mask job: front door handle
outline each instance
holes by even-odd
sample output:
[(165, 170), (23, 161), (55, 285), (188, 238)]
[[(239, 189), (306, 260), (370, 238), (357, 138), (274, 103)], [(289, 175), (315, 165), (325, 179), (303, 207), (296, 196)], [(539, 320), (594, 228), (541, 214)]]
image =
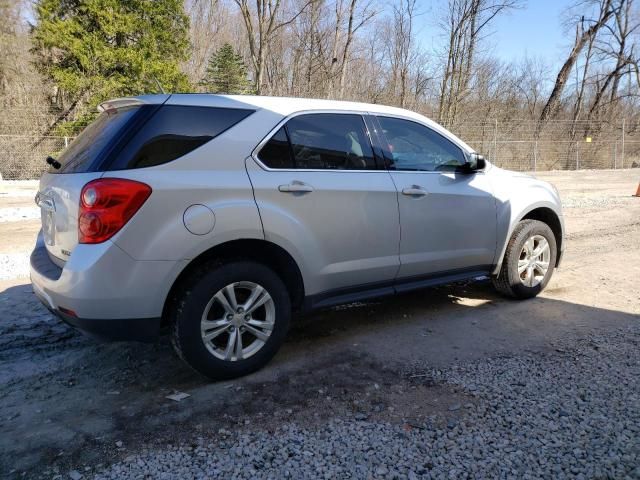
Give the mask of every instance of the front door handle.
[(402, 194), (404, 195), (416, 197), (423, 197), (429, 194), (428, 193), (428, 192), (417, 185), (413, 185), (413, 186), (405, 188), (402, 190)]
[(302, 182), (294, 181), (289, 184), (279, 186), (278, 189), (280, 192), (291, 193), (309, 193), (314, 191), (312, 186)]

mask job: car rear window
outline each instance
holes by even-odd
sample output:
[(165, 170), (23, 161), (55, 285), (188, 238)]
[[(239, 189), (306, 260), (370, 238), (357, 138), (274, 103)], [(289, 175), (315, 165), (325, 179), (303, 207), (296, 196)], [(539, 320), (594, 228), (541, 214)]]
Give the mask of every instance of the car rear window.
[(166, 163), (176, 159), (194, 150), (227, 130), (251, 114), (254, 110), (208, 107), (163, 105), (151, 117), (133, 136), (122, 149), (115, 154), (108, 170), (121, 170), (154, 166)]
[(98, 160), (105, 148), (111, 141), (135, 115), (139, 111), (140, 106), (133, 106), (116, 109), (111, 109), (102, 113), (76, 137), (57, 159), (61, 165), (60, 169), (50, 168), (49, 173), (77, 173), (91, 171), (94, 164)]

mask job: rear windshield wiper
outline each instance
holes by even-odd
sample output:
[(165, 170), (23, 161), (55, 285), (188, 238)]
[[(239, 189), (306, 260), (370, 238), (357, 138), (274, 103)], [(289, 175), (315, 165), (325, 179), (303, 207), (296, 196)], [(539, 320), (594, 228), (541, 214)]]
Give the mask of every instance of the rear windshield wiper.
[(48, 164), (57, 170), (61, 168), (62, 164), (54, 158), (51, 156), (47, 156), (46, 160), (47, 164)]

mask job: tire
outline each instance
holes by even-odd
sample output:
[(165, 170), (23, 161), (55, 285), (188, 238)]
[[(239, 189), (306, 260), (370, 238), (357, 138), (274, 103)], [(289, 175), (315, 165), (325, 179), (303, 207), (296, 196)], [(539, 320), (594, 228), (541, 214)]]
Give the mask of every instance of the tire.
[[(532, 298), (539, 294), (547, 285), (552, 275), (556, 264), (557, 252), (556, 239), (550, 227), (545, 223), (535, 220), (523, 220), (517, 224), (507, 246), (499, 275), (492, 278), (493, 283), (498, 292), (505, 296), (520, 299)], [(529, 276), (528, 269), (521, 273), (518, 273), (519, 261), (521, 268), (525, 262), (529, 262), (528, 252), (531, 244), (527, 245), (527, 252), (524, 251), (526, 242), (530, 239), (538, 239), (538, 244), (534, 241), (533, 245), (537, 245), (534, 252), (542, 245), (540, 238), (544, 238), (548, 245), (548, 255), (537, 257), (541, 265), (545, 263), (543, 259), (548, 260), (548, 267), (544, 274), (538, 265), (533, 267), (533, 277)], [(531, 277), (535, 280), (530, 281)]]
[[(213, 380), (230, 379), (246, 375), (259, 369), (268, 363), (280, 348), (288, 331), (291, 314), (290, 298), (287, 289), (279, 276), (266, 266), (256, 262), (239, 260), (227, 263), (210, 262), (197, 269), (187, 278), (175, 299), (171, 332), (171, 341), (178, 356), (197, 372)], [(253, 294), (257, 296), (256, 305), (265, 299), (265, 291), (269, 299), (251, 312), (238, 312), (242, 305), (248, 305)], [(237, 304), (235, 309), (229, 294), (230, 285)], [(261, 339), (253, 333), (259, 332)]]

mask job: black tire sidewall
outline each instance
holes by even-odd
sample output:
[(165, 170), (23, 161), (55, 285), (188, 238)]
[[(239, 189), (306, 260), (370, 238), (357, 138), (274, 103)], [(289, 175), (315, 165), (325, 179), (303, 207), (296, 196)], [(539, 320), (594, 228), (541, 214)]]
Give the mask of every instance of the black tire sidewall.
[[(290, 299), (285, 285), (275, 272), (261, 264), (248, 261), (238, 261), (220, 265), (195, 275), (179, 297), (175, 321), (174, 336), (180, 350), (180, 356), (193, 368), (200, 373), (212, 379), (225, 379), (238, 377), (253, 372), (268, 363), (278, 350), (283, 342), (288, 330), (291, 316)], [(201, 337), (200, 324), (202, 315), (207, 304), (218, 291), (232, 282), (248, 281), (256, 283), (265, 288), (274, 301), (275, 311), (275, 326), (267, 341), (258, 352), (246, 359), (238, 361), (225, 361), (217, 358), (208, 351)]]
[[(534, 297), (540, 293), (547, 285), (554, 271), (557, 257), (557, 249), (555, 236), (549, 226), (539, 221), (529, 221), (525, 227), (517, 233), (513, 243), (511, 245), (506, 259), (510, 286), (515, 296), (519, 298), (529, 298)], [(520, 254), (525, 242), (534, 235), (541, 235), (549, 242), (550, 258), (549, 267), (542, 281), (534, 287), (530, 287), (523, 284), (517, 271)]]

